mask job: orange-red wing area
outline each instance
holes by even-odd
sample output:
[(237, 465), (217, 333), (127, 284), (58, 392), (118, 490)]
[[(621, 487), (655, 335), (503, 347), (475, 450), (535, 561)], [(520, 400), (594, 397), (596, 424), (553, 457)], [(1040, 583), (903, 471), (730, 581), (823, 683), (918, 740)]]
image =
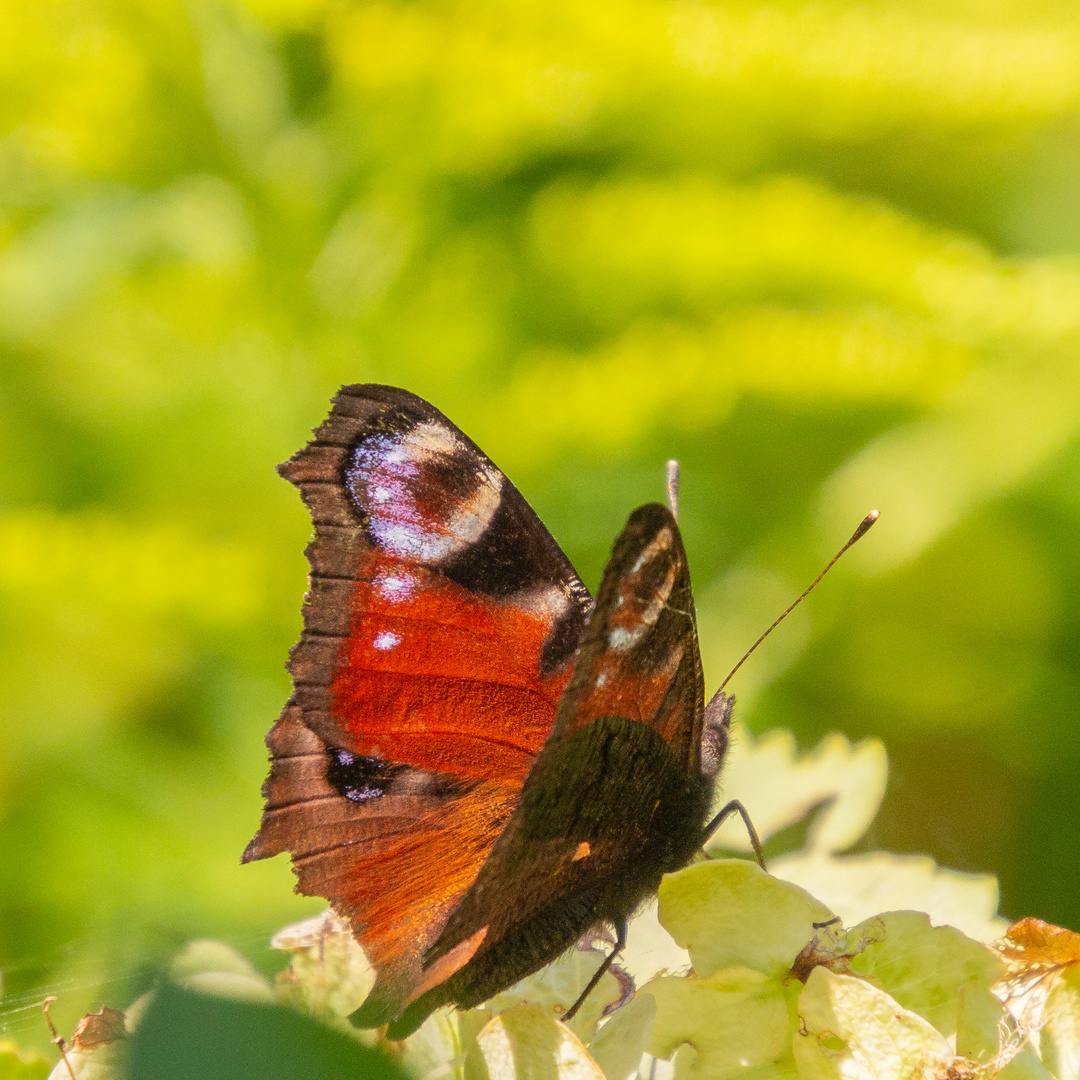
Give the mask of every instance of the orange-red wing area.
[(617, 716), (646, 724), (658, 732), (686, 768), (698, 769), (703, 708), (703, 683), (689, 571), (681, 537), (669, 509), (658, 504), (648, 504), (635, 511), (617, 540), (600, 585), (594, 609), (582, 641), (573, 676), (559, 706), (555, 730), (560, 739), (605, 716)]
[[(434, 976), (419, 961), (474, 880), (519, 798), (522, 783), (551, 728), (589, 610), (589, 595), (554, 540), (516, 489), (470, 440), (428, 403), (393, 387), (343, 387), (313, 440), (280, 469), (297, 486), (314, 522), (303, 632), (289, 659), (294, 694), (267, 739), (272, 761), (261, 828), (244, 854), (245, 861), (290, 851), (301, 892), (325, 897), (348, 920), (377, 971), (377, 983), (366, 1009), (369, 1022), (389, 1020)], [(479, 937), (444, 964), (447, 975), (481, 943)]]
[[(539, 670), (539, 656), (552, 620), (548, 612), (523, 610), (513, 603), (476, 595), (428, 570), (402, 565), (401, 560), (372, 551), (361, 564), (362, 577), (353, 592), (353, 627), (339, 654), (339, 665), (329, 687), (331, 712), (353, 751), (452, 775), (521, 783), (552, 726), (557, 702), (568, 676), (564, 669), (543, 677)], [(389, 592), (384, 585), (389, 579), (397, 587)]]

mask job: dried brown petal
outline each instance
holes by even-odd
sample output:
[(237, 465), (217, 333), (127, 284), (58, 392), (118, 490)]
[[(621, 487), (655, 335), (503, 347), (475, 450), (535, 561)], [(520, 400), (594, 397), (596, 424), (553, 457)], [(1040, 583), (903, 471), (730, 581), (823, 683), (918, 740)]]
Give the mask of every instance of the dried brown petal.
[(97, 1012), (84, 1015), (77, 1025), (71, 1040), (74, 1049), (80, 1051), (90, 1051), (104, 1045), (118, 1041), (126, 1036), (125, 1016), (122, 1011), (104, 1006)]
[(998, 946), (998, 950), (1007, 960), (1029, 967), (1051, 967), (1064, 968), (1080, 963), (1080, 934), (1033, 917), (1028, 917), (1013, 924), (1007, 932), (1005, 938)]

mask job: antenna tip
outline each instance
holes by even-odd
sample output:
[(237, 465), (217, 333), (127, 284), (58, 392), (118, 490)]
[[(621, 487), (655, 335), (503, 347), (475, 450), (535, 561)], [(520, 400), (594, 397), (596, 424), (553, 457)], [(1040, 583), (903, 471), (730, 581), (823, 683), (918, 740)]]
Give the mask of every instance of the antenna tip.
[(668, 499), (673, 516), (678, 517), (678, 495), (680, 471), (678, 459), (669, 459), (666, 463), (666, 479)]
[(878, 510), (874, 509), (867, 514), (852, 536), (849, 545), (854, 543), (862, 537), (872, 526), (876, 522), (880, 515)]

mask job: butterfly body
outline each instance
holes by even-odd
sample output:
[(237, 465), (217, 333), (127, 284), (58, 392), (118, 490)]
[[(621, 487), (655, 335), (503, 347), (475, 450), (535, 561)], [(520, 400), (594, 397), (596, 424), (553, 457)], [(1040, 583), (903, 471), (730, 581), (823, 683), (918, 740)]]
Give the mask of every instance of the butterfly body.
[(621, 925), (667, 872), (685, 865), (701, 845), (712, 789), (726, 746), (729, 699), (706, 711), (687, 559), (675, 519), (666, 507), (649, 503), (633, 513), (613, 549), (594, 604), (556, 543), (517, 491), (481, 451), (431, 405), (393, 387), (344, 387), (313, 442), (282, 468), (299, 487), (315, 524), (304, 632), (290, 659), (295, 693), (268, 737), (271, 759), (263, 823), (244, 860), (290, 851), (301, 892), (325, 896), (349, 921), (377, 971), (376, 987), (355, 1020), (366, 1027), (399, 1019), (390, 1031), (403, 1036), (440, 1004), (472, 1007), (550, 962), (599, 921)]

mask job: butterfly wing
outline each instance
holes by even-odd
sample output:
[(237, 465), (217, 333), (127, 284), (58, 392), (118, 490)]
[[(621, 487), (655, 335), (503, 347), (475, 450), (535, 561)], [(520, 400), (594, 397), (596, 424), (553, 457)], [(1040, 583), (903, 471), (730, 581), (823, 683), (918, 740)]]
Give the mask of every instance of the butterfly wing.
[(527, 778), (520, 801), (476, 879), (425, 958), (430, 965), (480, 937), (468, 964), (415, 1002), (396, 1027), (402, 1035), (442, 1002), (474, 1005), (549, 962), (598, 921), (622, 922), (657, 885), (662, 875), (687, 863), (702, 842), (702, 824), (711, 794), (712, 774), (702, 768), (703, 682), (687, 559), (675, 520), (667, 508), (654, 503), (635, 510), (615, 544), (552, 731)]
[(583, 639), (572, 678), (560, 703), (552, 741), (561, 741), (604, 716), (621, 716), (652, 728), (668, 746), (684, 773), (695, 776), (699, 768), (704, 702), (704, 686), (692, 590), (686, 554), (677, 523), (667, 507), (649, 503), (633, 512), (614, 546), (600, 586), (596, 606)]
[(560, 548), (517, 490), (473, 443), (430, 404), (400, 389), (369, 385), (343, 387), (312, 441), (279, 469), (298, 488), (315, 524), (307, 553), (311, 568), (302, 636), (289, 657), (294, 693), (267, 738), (272, 760), (261, 827), (244, 854), (244, 862), (290, 851), (300, 893), (325, 897), (350, 923), (378, 973), (368, 1012), (391, 1017), (427, 980), (468, 961), (468, 946), (425, 973), (420, 959), (473, 881), (513, 808), (536, 753), (550, 731), (590, 606), (589, 595)]

